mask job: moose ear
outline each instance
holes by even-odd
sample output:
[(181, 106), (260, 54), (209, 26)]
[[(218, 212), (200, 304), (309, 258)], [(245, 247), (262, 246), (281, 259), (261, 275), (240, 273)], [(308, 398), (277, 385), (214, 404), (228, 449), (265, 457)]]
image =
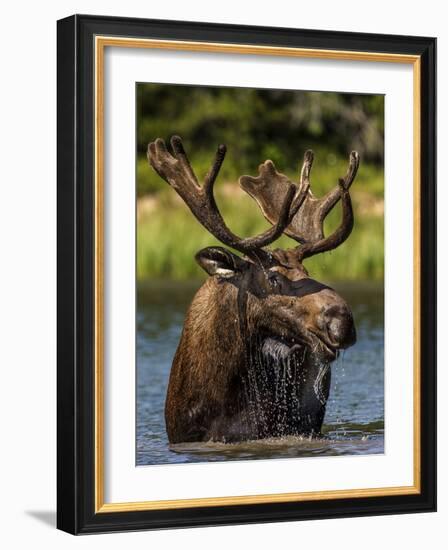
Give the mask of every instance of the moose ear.
[(195, 256), (195, 258), (199, 265), (211, 276), (216, 275), (222, 278), (231, 278), (237, 273), (242, 271), (247, 266), (248, 262), (239, 257), (228, 250), (221, 247), (209, 247), (199, 251)]

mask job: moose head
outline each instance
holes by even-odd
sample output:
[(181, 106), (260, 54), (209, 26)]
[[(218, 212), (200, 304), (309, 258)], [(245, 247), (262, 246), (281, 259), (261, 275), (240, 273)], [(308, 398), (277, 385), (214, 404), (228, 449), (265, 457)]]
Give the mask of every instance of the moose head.
[[(232, 441), (291, 435), (319, 435), (330, 388), (330, 365), (340, 351), (354, 344), (356, 336), (351, 310), (342, 297), (329, 287), (309, 277), (302, 261), (314, 255), (334, 249), (347, 239), (353, 228), (353, 211), (349, 190), (358, 170), (359, 154), (351, 152), (348, 171), (335, 188), (321, 198), (315, 198), (310, 187), (310, 174), (314, 157), (312, 151), (306, 150), (298, 184), (293, 183), (268, 160), (259, 166), (259, 177), (241, 176), (239, 184), (257, 203), (271, 227), (256, 237), (239, 238), (227, 226), (214, 199), (214, 185), (226, 153), (225, 145), (219, 145), (212, 167), (200, 185), (178, 136), (171, 138), (171, 153), (161, 138), (148, 145), (148, 160), (157, 173), (176, 191), (197, 219), (212, 235), (229, 248), (209, 247), (196, 253), (196, 261), (210, 276), (195, 296), (187, 314), (181, 339), (172, 366), (165, 410), (167, 432), (171, 443), (211, 440)], [(342, 206), (342, 223), (332, 234), (324, 236), (324, 219), (339, 200)], [(292, 249), (266, 249), (284, 233), (300, 244)], [(235, 254), (230, 248), (242, 253), (243, 257)]]

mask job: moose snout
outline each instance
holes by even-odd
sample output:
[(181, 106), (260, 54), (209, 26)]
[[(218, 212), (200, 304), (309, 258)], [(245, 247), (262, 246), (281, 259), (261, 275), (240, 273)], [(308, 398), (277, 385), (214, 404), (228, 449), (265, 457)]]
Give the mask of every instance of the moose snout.
[(348, 307), (340, 305), (333, 305), (326, 307), (321, 311), (318, 323), (321, 329), (327, 332), (328, 337), (331, 343), (337, 347), (343, 349), (350, 347), (356, 342), (356, 331), (351, 311)]

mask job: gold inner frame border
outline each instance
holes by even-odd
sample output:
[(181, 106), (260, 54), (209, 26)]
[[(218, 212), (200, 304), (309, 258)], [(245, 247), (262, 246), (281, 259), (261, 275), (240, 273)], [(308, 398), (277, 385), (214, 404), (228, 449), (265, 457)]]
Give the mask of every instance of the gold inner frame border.
[[(95, 305), (94, 317), (95, 337), (94, 353), (95, 419), (94, 423), (95, 453), (94, 481), (95, 490), (94, 505), (95, 513), (101, 513), (173, 509), (216, 506), (308, 501), (418, 494), (421, 492), (421, 441), (420, 404), (421, 398), (420, 375), (421, 362), (420, 347), (420, 288), (421, 254), (420, 246), (421, 132), (420, 126), (421, 114), (421, 56), (373, 52), (315, 49), (190, 41), (186, 41), (96, 36), (94, 45), (95, 67), (95, 172), (94, 176), (95, 198), (95, 258), (94, 297)], [(404, 486), (254, 495), (112, 503), (104, 503), (104, 132), (104, 55), (106, 47), (136, 48), (203, 52), (295, 57), (319, 59), (413, 64), (413, 194), (414, 204), (413, 221), (414, 225), (413, 244), (414, 255), (413, 276), (414, 321), (413, 380), (413, 440), (414, 481), (412, 486)]]

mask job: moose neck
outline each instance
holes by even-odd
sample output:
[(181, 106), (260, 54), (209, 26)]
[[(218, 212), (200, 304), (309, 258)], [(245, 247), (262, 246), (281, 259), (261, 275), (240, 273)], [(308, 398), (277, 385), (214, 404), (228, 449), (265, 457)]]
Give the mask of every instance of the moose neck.
[(189, 364), (194, 365), (195, 372), (209, 380), (202, 380), (208, 389), (209, 383), (213, 387), (219, 386), (223, 389), (233, 377), (239, 373), (244, 366), (245, 357), (244, 338), (240, 331), (240, 327), (237, 312), (238, 289), (233, 285), (221, 282), (215, 278), (209, 278), (199, 290), (194, 299), (187, 314), (184, 331), (182, 337), (181, 346)]

